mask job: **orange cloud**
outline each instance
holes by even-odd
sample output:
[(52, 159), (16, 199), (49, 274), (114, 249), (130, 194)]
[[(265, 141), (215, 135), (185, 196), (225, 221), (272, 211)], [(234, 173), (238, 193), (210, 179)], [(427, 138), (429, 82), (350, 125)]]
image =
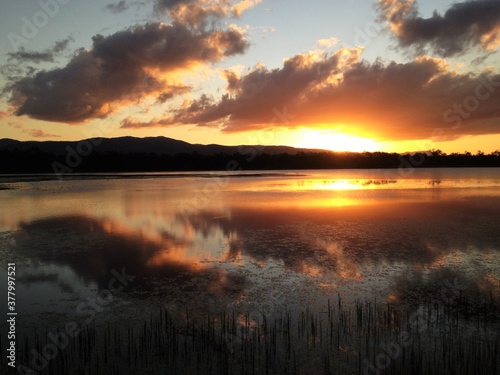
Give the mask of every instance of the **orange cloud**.
[(283, 68), (270, 71), (260, 66), (245, 76), (239, 78), (234, 72), (226, 72), (228, 93), (217, 103), (205, 95), (179, 108), (167, 122), (172, 123), (190, 123), (207, 124), (229, 118), (224, 127), (226, 131), (248, 130), (250, 128), (264, 128), (269, 126), (269, 122), (274, 110), (292, 104), (299, 104), (311, 90), (318, 88), (322, 84), (326, 84), (329, 78), (339, 73), (348, 66), (356, 62), (361, 50), (347, 50), (343, 49), (330, 56), (324, 53), (319, 54), (314, 52), (297, 55), (286, 60)]
[(225, 57), (241, 53), (247, 48), (248, 44), (244, 37), (238, 30), (194, 31), (180, 24), (166, 25), (162, 23), (151, 23), (143, 26), (136, 26), (106, 37), (99, 35), (93, 36), (93, 47), (89, 50), (80, 50), (65, 67), (37, 73), (14, 81), (7, 85), (6, 91), (10, 93), (10, 104), (16, 108), (15, 114), (48, 121), (75, 123), (88, 119), (105, 117), (117, 107), (139, 101), (148, 96), (156, 95), (160, 103), (174, 96), (188, 91), (188, 87), (180, 85), (172, 86), (167, 83), (169, 75), (175, 76), (176, 71), (206, 63), (219, 61)]
[(251, 8), (257, 5), (263, 1), (261, 0), (241, 0), (236, 4), (232, 6), (231, 10), (234, 15), (238, 17), (240, 17), (242, 13)]
[(339, 42), (338, 38), (334, 37), (330, 37), (332, 38), (324, 39), (319, 39), (316, 43), (316, 45), (320, 48), (327, 48), (332, 47), (338, 44)]
[(480, 36), (480, 41), (482, 46), (485, 50), (494, 51), (500, 46), (500, 21), (496, 26), (489, 31)]
[(126, 119), (122, 120), (120, 124), (122, 129), (139, 129), (143, 128), (156, 127), (172, 125), (169, 121), (165, 119), (155, 118), (149, 121), (141, 121), (134, 119), (131, 117), (127, 117)]
[[(452, 70), (443, 60), (426, 57), (420, 57), (413, 62), (384, 64), (377, 62), (372, 64), (359, 60), (360, 50), (341, 49), (333, 55), (301, 54), (286, 60), (282, 68), (271, 70), (260, 67), (241, 77), (232, 72), (226, 72), (227, 92), (217, 101), (204, 95), (198, 99), (186, 103), (163, 120), (164, 125), (181, 124), (197, 124), (201, 126), (219, 126), (224, 132), (233, 132), (282, 127), (288, 128), (302, 126), (324, 128), (342, 124), (348, 132), (395, 140), (406, 139), (440, 138), (453, 139), (468, 134), (491, 134), (500, 132), (500, 114), (497, 104), (500, 100), (500, 76), (486, 71), (482, 75), (460, 74)], [(288, 113), (278, 116), (285, 108)]]
[(194, 29), (205, 29), (210, 21), (218, 20), (232, 16), (239, 17), (247, 10), (259, 4), (263, 0), (242, 0), (238, 1), (230, 0), (223, 0), (219, 1), (209, 0), (155, 0), (155, 9), (161, 13), (166, 12), (175, 22), (184, 24)]
[(26, 133), (35, 138), (59, 138), (60, 136), (61, 135), (57, 135), (49, 133), (48, 133), (40, 129), (25, 129), (24, 128), (23, 133)]

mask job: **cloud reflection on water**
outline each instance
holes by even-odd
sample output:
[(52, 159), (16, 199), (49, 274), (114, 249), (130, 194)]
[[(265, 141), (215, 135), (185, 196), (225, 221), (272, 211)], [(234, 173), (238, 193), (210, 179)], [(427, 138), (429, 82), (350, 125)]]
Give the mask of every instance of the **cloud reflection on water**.
[[(470, 281), (462, 283), (475, 293), (487, 294), (498, 285), (499, 273), (498, 261), (500, 214), (500, 198), (496, 195), (484, 197), (484, 192), (472, 192), (439, 190), (440, 197), (434, 200), (434, 194), (402, 190), (389, 193), (371, 190), (368, 196), (358, 191), (282, 193), (241, 190), (243, 182), (240, 178), (234, 191), (224, 191), (205, 207), (193, 212), (182, 210), (178, 205), (190, 194), (177, 187), (173, 190), (165, 189), (160, 181), (148, 188), (149, 181), (125, 181), (126, 190), (119, 188), (120, 182), (102, 182), (113, 188), (75, 193), (59, 193), (17, 197), (8, 202), (20, 206), (9, 215), (0, 217), (3, 226), (12, 229), (0, 239), (9, 251), (33, 266), (24, 268), (18, 280), (28, 288), (37, 283), (53, 284), (50, 294), (59, 293), (61, 299), (68, 294), (85, 295), (89, 289), (106, 287), (110, 270), (124, 267), (138, 278), (130, 297), (140, 300), (181, 305), (190, 303), (201, 309), (225, 306), (232, 301), (265, 300), (270, 293), (279, 289), (282, 297), (306, 303), (317, 294), (326, 297), (339, 293), (357, 298), (385, 298), (402, 301), (438, 284), (438, 276), (454, 279), (455, 274)], [(429, 272), (436, 276), (430, 284), (421, 284)], [(481, 266), (476, 268), (467, 258), (468, 253)], [(340, 200), (346, 204), (332, 204), (332, 200)]]

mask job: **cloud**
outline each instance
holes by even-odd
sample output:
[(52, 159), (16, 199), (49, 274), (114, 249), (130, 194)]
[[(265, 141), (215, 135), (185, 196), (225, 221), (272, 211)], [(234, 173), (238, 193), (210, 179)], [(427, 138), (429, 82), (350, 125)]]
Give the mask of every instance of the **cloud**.
[(25, 129), (24, 128), (23, 133), (26, 133), (35, 138), (49, 138), (60, 137), (59, 135), (51, 134), (52, 133), (47, 133), (44, 131), (40, 129)]
[(167, 87), (164, 91), (159, 94), (157, 98), (157, 102), (161, 103), (165, 103), (168, 100), (176, 96), (184, 94), (190, 91), (192, 87), (182, 85), (178, 85), (176, 86), (171, 86)]
[(9, 115), (11, 114), (6, 111), (4, 111), (0, 110), (0, 120), (9, 116), (11, 116)]
[(338, 38), (334, 37), (330, 37), (332, 38), (324, 39), (319, 39), (316, 43), (316, 45), (320, 48), (324, 49), (332, 47), (338, 44), (339, 42)]
[(442, 16), (436, 12), (429, 18), (423, 18), (419, 16), (417, 4), (414, 0), (380, 0), (378, 5), (381, 15), (381, 20), (387, 22), (394, 33), (400, 46), (414, 48), (417, 52), (424, 53), (426, 45), (430, 47), (433, 52), (443, 57), (448, 57), (466, 53), (473, 47), (478, 46), (487, 51), (496, 50), (500, 43), (500, 1), (470, 1), (453, 4)]
[[(166, 25), (162, 23), (152, 23), (135, 27), (108, 36), (97, 35), (93, 37), (93, 46), (90, 50), (81, 49), (64, 67), (36, 73), (10, 82), (5, 89), (10, 95), (10, 104), (16, 108), (15, 115), (26, 115), (32, 118), (49, 121), (75, 123), (88, 119), (106, 117), (113, 109), (131, 102), (137, 102), (145, 97), (164, 93), (169, 87), (168, 76), (181, 69), (191, 69), (201, 64), (216, 62), (227, 56), (243, 53), (249, 45), (243, 35), (236, 30), (202, 32), (189, 29), (180, 24)], [(179, 90), (171, 93), (178, 94)]]
[(259, 4), (263, 0), (243, 0), (239, 1), (225, 0), (156, 0), (155, 5), (155, 10), (159, 13), (167, 13), (174, 22), (183, 24), (195, 29), (204, 29), (211, 24), (213, 25), (218, 21), (224, 18), (233, 17), (239, 18), (245, 11)]
[(197, 2), (195, 1), (197, 0), (156, 0), (155, 3), (155, 7), (157, 11), (164, 11), (169, 10), (177, 6), (182, 5), (186, 5)]
[(19, 51), (11, 52), (7, 54), (9, 62), (13, 60), (18, 64), (39, 64), (45, 62), (54, 62), (54, 58), (61, 52), (67, 49), (68, 45), (73, 40), (70, 36), (68, 38), (55, 42), (54, 46), (51, 48), (41, 52), (37, 51), (27, 51), (23, 48), (20, 48)]
[(104, 9), (109, 11), (112, 13), (116, 14), (121, 13), (127, 10), (127, 9), (131, 6), (125, 2), (127, 1), (122, 0), (117, 3), (110, 3), (105, 6)]
[(23, 128), (22, 124), (14, 122), (8, 122), (7, 125), (13, 128), (18, 129), (23, 129)]
[(215, 102), (206, 95), (202, 95), (200, 99), (185, 104), (171, 116), (171, 123), (193, 123), (205, 125), (215, 121), (225, 120), (224, 131), (248, 130), (252, 128), (260, 128), (269, 126), (269, 121), (273, 116), (273, 110), (296, 105), (313, 89), (327, 83), (328, 79), (341, 71), (342, 67), (356, 61), (361, 50), (347, 50), (343, 49), (330, 56), (325, 54), (319, 55), (315, 53), (301, 54), (286, 60), (282, 69), (269, 70), (264, 67), (259, 66), (248, 74), (240, 78), (234, 72), (226, 71), (227, 89), (228, 93), (223, 96), (219, 102)]
[(268, 26), (259, 26), (253, 28), (260, 32), (261, 38), (263, 39), (267, 38), (268, 35), (276, 32), (276, 30), (274, 27)]
[(172, 125), (168, 120), (164, 119), (156, 118), (149, 121), (140, 121), (129, 117), (123, 120), (122, 120), (120, 124), (120, 128), (125, 129), (138, 129), (155, 127), (159, 127)]
[(62, 40), (55, 42), (54, 46), (52, 47), (51, 52), (55, 53), (59, 53), (65, 51), (68, 47), (70, 42), (74, 41), (72, 37), (69, 37)]
[(443, 60), (426, 57), (420, 57), (408, 63), (388, 63), (359, 61), (361, 49), (350, 50), (342, 49), (332, 55), (302, 54), (286, 60), (282, 68), (270, 70), (260, 67), (240, 77), (234, 72), (226, 71), (227, 91), (218, 101), (203, 94), (199, 99), (187, 102), (164, 118), (163, 125), (184, 124), (196, 124), (200, 126), (219, 126), (224, 132), (235, 132), (264, 129), (289, 128), (305, 126), (313, 128), (334, 128), (341, 125), (346, 132), (393, 140), (439, 138), (453, 139), (465, 135), (472, 135), (500, 133), (500, 112), (497, 107), (500, 100), (500, 75), (485, 71), (482, 75), (460, 74), (452, 70)]
[(15, 60), (22, 63), (26, 63), (26, 62), (38, 64), (44, 62), (54, 62), (54, 58), (53, 53), (47, 51), (45, 52), (25, 51), (22, 47), (19, 51), (15, 52), (11, 52), (7, 54), (9, 56), (9, 60)]
[(45, 62), (54, 62), (54, 58), (60, 53), (66, 50), (69, 44), (73, 40), (70, 36), (68, 38), (55, 42), (54, 46), (51, 48), (41, 52), (37, 51), (27, 51), (23, 48), (20, 48), (19, 51), (13, 52), (8, 53), (9, 61), (15, 60), (17, 64), (39, 64)]
[(242, 0), (231, 7), (231, 11), (235, 16), (239, 17), (243, 14), (242, 13), (251, 8), (257, 5), (263, 1), (261, 0)]
[(169, 16), (175, 23), (179, 23), (190, 27), (194, 29), (205, 30), (210, 23), (213, 24), (221, 19), (229, 16), (225, 2), (184, 0), (158, 0), (156, 4), (157, 11), (162, 12), (167, 12)]

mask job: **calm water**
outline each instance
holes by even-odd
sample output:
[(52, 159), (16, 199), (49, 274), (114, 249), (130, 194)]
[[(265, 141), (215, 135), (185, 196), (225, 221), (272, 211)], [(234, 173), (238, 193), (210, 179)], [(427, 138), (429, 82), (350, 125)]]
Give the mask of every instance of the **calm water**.
[[(92, 320), (96, 323), (132, 321), (162, 307), (179, 314), (187, 308), (193, 311), (217, 313), (225, 308), (251, 312), (252, 317), (311, 306), (320, 310), (339, 294), (348, 302), (363, 298), (417, 305), (422, 298), (446, 299), (461, 293), (472, 296), (489, 295), (499, 298), (500, 282), (500, 169), (425, 169), (401, 174), (393, 170), (371, 170), (246, 172), (233, 176), (220, 173), (85, 176), (65, 181), (39, 181), (31, 175), (18, 182), (8, 175), (0, 179), (0, 258), (3, 264), (15, 261), (17, 268), (16, 295), (20, 329), (53, 324), (69, 319)], [(113, 270), (130, 275), (123, 292), (108, 293), (109, 283), (114, 276)], [(80, 306), (93, 300), (99, 291), (102, 298), (92, 314)], [(1, 267), (0, 278), (6, 280), (6, 267)]]

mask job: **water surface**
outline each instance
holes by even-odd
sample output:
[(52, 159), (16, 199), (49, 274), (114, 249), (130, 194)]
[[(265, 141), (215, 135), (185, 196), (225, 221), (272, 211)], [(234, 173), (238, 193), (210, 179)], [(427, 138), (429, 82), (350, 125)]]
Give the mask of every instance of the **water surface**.
[[(422, 169), (407, 173), (395, 170), (288, 171), (225, 173), (207, 173), (79, 175), (62, 181), (32, 176), (4, 176), (0, 181), (0, 260), (17, 264), (17, 308), (22, 317), (20, 325), (27, 328), (72, 319), (88, 319), (91, 313), (82, 313), (81, 304), (107, 289), (114, 270), (134, 277), (121, 293), (116, 293), (96, 310), (94, 323), (132, 321), (162, 307), (179, 314), (187, 309), (204, 313), (232, 309), (249, 312), (256, 320), (260, 314), (271, 315), (284, 310), (311, 307), (321, 310), (340, 294), (345, 301), (372, 300), (417, 304), (424, 298), (447, 299), (461, 293), (473, 296), (499, 296), (500, 268), (500, 169)], [(6, 280), (6, 269), (1, 269), (0, 277)]]

